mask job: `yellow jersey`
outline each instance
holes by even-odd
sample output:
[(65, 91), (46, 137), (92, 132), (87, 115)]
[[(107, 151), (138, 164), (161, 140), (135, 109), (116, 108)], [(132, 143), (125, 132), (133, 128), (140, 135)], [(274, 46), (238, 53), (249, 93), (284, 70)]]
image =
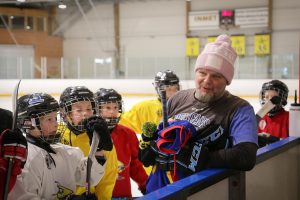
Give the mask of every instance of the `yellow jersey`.
[[(105, 172), (103, 177), (100, 181), (95, 187), (91, 188), (91, 192), (96, 194), (97, 198), (101, 200), (111, 200), (114, 187), (118, 174), (118, 164), (116, 151), (114, 146), (112, 150), (113, 151), (104, 151), (104, 154), (106, 158), (106, 163)], [(89, 138), (86, 132), (78, 135), (74, 134), (70, 129), (66, 128), (65, 129), (65, 130), (61, 140), (61, 143), (72, 146), (77, 147), (78, 147), (83, 151), (84, 155), (84, 156), (88, 156), (89, 151), (90, 149)], [(85, 187), (77, 187), (76, 194), (82, 194), (86, 191)]]
[(141, 134), (142, 132), (142, 127), (145, 122), (152, 122), (158, 125), (162, 119), (162, 106), (161, 102), (157, 99), (155, 100), (148, 100), (142, 101), (136, 104), (128, 111), (123, 113), (122, 115), (119, 123), (125, 126), (130, 128), (136, 132), (134, 133)]

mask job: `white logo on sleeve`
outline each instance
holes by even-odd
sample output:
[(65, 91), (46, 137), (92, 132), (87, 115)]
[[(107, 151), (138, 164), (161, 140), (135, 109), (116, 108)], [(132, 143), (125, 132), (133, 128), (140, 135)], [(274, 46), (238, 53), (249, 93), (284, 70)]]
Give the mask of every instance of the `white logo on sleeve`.
[(193, 148), (192, 154), (190, 158), (190, 163), (188, 167), (190, 169), (194, 172), (195, 172), (195, 168), (197, 165), (201, 150), (202, 146), (202, 144), (197, 142), (196, 142)]

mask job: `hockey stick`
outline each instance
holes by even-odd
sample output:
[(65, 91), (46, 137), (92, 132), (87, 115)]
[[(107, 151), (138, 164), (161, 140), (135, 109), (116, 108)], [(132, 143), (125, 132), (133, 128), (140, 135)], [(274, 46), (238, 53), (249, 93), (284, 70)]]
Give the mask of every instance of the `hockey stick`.
[[(16, 127), (17, 119), (18, 110), (17, 112), (17, 104), (18, 94), (19, 86), (21, 81), (20, 79), (15, 87), (14, 92), (12, 97), (13, 115), (13, 120), (12, 129), (13, 131)], [(8, 160), (8, 167), (6, 177), (5, 185), (4, 189), (3, 200), (6, 200), (8, 195), (9, 190), (9, 186), (10, 178), (12, 170), (13, 163), (13, 159), (9, 158), (7, 158)]]
[(94, 131), (91, 145), (90, 150), (88, 156), (87, 163), (87, 167), (86, 184), (86, 195), (90, 195), (90, 185), (91, 171), (92, 163), (92, 159), (95, 155), (99, 142), (99, 138), (100, 140), (99, 134)]
[(166, 128), (168, 125), (167, 107), (166, 91), (164, 89), (160, 89), (160, 93), (162, 105), (162, 110), (163, 124), (163, 128)]
[(256, 119), (258, 124), (261, 119), (262, 118), (277, 105), (281, 102), (281, 98), (278, 96), (273, 96), (268, 102), (264, 104), (256, 114)]

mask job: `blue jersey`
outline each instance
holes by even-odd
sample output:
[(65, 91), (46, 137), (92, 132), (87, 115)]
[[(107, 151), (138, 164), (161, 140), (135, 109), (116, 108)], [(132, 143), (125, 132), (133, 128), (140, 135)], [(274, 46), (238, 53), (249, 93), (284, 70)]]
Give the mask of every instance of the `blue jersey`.
[[(205, 145), (211, 153), (212, 152), (233, 147), (238, 144), (243, 143), (252, 143), (257, 145), (257, 128), (256, 119), (253, 107), (246, 101), (225, 91), (224, 95), (219, 99), (214, 102), (204, 103), (200, 102), (194, 97), (195, 89), (190, 89), (177, 92), (174, 96), (169, 99), (168, 104), (168, 117), (177, 120), (185, 120), (192, 124), (196, 130), (196, 134), (192, 136), (198, 142)], [(171, 183), (185, 176), (177, 171), (174, 177), (174, 170), (169, 171), (167, 170), (162, 170), (154, 167), (151, 174), (148, 179), (147, 184), (147, 192), (153, 191), (161, 187)]]

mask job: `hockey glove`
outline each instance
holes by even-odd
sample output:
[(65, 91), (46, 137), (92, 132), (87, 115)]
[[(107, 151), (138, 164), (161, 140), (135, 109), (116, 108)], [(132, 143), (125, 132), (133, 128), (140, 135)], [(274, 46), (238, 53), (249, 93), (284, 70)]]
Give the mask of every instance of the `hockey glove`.
[(277, 141), (281, 139), (280, 138), (273, 136), (267, 133), (259, 133), (258, 136), (258, 140), (259, 148), (262, 147), (266, 146), (267, 145)]
[(7, 129), (7, 130), (3, 131), (0, 137), (0, 186), (1, 184), (0, 190), (0, 194), (3, 194), (4, 184), (4, 177), (6, 177), (8, 169), (8, 158), (12, 159), (13, 164), (12, 166), (9, 184), (9, 191), (12, 189), (15, 184), (17, 176), (17, 175), (21, 174), (21, 169), (23, 168), (26, 161), (27, 155), (27, 142), (25, 138), (19, 129), (17, 129), (13, 131)]
[(97, 116), (93, 116), (85, 120), (85, 127), (87, 131), (87, 134), (90, 140), (90, 144), (91, 144), (94, 130), (99, 136), (100, 140), (99, 139), (98, 149), (97, 149), (98, 151), (101, 150), (111, 151), (113, 147), (111, 136), (109, 131), (108, 128), (107, 124), (103, 118)]
[(155, 123), (151, 122), (145, 122), (142, 127), (142, 135), (141, 133), (143, 141), (148, 142), (148, 141), (155, 140), (157, 137), (156, 131), (157, 125)]
[(152, 165), (154, 165), (155, 161), (156, 154), (153, 150), (150, 145), (150, 143), (154, 143), (156, 146), (155, 141), (157, 137), (157, 133), (156, 124), (152, 122), (145, 122), (142, 127), (142, 131), (143, 131), (141, 135), (142, 137), (139, 143), (138, 159), (142, 162), (144, 166), (148, 167)]
[(14, 131), (6, 129), (1, 135), (0, 142), (1, 147), (0, 151), (3, 158), (12, 158), (12, 159), (21, 161), (21, 163), (25, 163), (26, 162), (27, 154), (27, 143), (26, 139), (23, 135), (21, 131), (19, 129), (15, 129)]
[(157, 131), (156, 127), (157, 127), (155, 123), (151, 122), (145, 122), (142, 127), (141, 140), (139, 142), (139, 148), (142, 149), (147, 148), (152, 140), (156, 140), (157, 136)]
[(202, 144), (197, 141), (191, 140), (180, 150), (180, 151), (176, 156), (176, 165), (179, 171), (183, 172), (186, 176), (187, 176), (200, 171), (203, 169), (205, 169), (208, 162), (208, 158), (209, 152), (207, 148)]
[(138, 159), (142, 162), (145, 167), (148, 167), (155, 164), (155, 159), (157, 155), (157, 153), (152, 146), (155, 147), (156, 147), (156, 143), (153, 139), (152, 141), (150, 141), (148, 145), (144, 148), (139, 148), (138, 153)]
[[(186, 120), (180, 120), (178, 121), (173, 121), (169, 123), (169, 126), (163, 129), (158, 132), (157, 146), (160, 151), (164, 153), (171, 154), (175, 154), (186, 144), (188, 140), (196, 135), (196, 130), (194, 126)], [(162, 128), (161, 123), (159, 126), (160, 130)]]

